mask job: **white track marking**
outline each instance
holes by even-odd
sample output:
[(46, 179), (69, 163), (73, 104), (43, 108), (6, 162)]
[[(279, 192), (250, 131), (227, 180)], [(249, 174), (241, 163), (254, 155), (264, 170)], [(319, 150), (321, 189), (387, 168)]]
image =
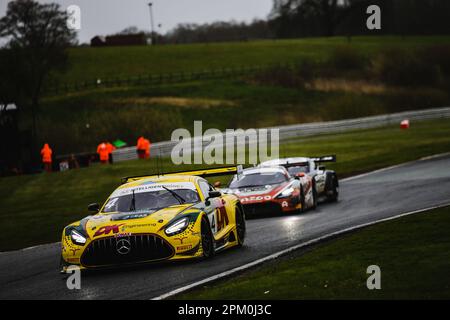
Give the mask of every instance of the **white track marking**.
[(430, 160), (442, 157), (449, 156), (450, 152), (445, 153), (437, 154), (420, 158), (416, 160), (414, 160), (383, 168), (373, 171), (357, 175), (342, 179), (339, 180), (343, 182), (345, 181), (349, 181), (371, 175), (401, 167), (405, 166), (419, 162)]
[(162, 300), (195, 288), (204, 284), (218, 280), (261, 264), (287, 254), (291, 252), (320, 242), (329, 238), (379, 223), (388, 221), (411, 215), (449, 206), (450, 206), (450, 201), (448, 203), (408, 212), (386, 218), (381, 219), (347, 228), (327, 234), (322, 236), (288, 248), (252, 262), (218, 274), (204, 279), (169, 292), (153, 298), (150, 300)]

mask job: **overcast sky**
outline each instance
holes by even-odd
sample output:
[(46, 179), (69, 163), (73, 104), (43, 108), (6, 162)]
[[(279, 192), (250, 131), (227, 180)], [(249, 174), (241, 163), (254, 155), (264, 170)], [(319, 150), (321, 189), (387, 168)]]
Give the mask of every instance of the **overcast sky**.
[[(234, 20), (241, 21), (250, 21), (256, 18), (266, 18), (272, 7), (272, 0), (153, 0), (154, 6), (155, 27), (161, 23), (162, 27), (157, 30), (163, 33), (173, 28), (179, 23), (199, 23)], [(151, 0), (38, 0), (42, 2), (55, 2), (66, 8), (70, 5), (78, 5), (81, 10), (81, 29), (78, 33), (80, 43), (87, 42), (95, 35), (106, 35), (120, 31), (129, 26), (136, 26), (140, 29), (150, 30), (150, 16), (147, 4)], [(9, 0), (0, 0), (0, 16), (4, 16)]]

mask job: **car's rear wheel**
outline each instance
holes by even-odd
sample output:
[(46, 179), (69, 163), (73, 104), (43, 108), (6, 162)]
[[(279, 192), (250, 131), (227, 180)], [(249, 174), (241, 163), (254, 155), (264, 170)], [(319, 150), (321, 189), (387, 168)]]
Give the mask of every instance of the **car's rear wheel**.
[(236, 229), (238, 246), (240, 247), (244, 244), (246, 231), (246, 227), (244, 215), (240, 208), (238, 207), (236, 207)]
[(337, 177), (334, 173), (330, 178), (331, 180), (330, 193), (328, 196), (328, 201), (331, 202), (336, 202), (338, 199), (339, 193), (338, 186)]
[(214, 241), (212, 232), (209, 223), (205, 217), (203, 217), (201, 223), (201, 237), (203, 253), (203, 257), (205, 258), (209, 258), (213, 256), (214, 254)]
[(312, 185), (312, 192), (313, 200), (313, 204), (311, 208), (314, 210), (316, 210), (318, 202), (317, 197), (318, 199), (317, 193), (316, 186), (313, 180)]

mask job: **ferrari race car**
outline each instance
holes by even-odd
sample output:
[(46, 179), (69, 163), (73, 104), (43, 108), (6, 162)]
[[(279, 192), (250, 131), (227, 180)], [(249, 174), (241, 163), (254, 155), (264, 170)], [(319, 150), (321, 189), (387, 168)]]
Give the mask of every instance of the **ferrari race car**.
[(336, 162), (336, 155), (331, 155), (329, 156), (315, 157), (311, 158), (301, 157), (278, 159), (264, 162), (259, 165), (261, 167), (276, 167), (281, 166), (287, 169), (290, 174), (294, 176), (308, 176), (313, 179), (315, 187), (317, 193), (318, 201), (328, 201), (333, 202), (338, 200), (339, 192), (339, 181), (336, 172), (332, 170), (325, 170), (327, 169), (319, 164), (326, 162)]
[(244, 212), (238, 197), (231, 194), (223, 194), (210, 185), (203, 177), (219, 175), (231, 175), (238, 171), (235, 167), (230, 167), (155, 176), (124, 178), (124, 183), (113, 192), (101, 208), (99, 204), (91, 204), (88, 209), (97, 213), (65, 227), (62, 234), (62, 252), (61, 256), (62, 272), (65, 272), (70, 265), (76, 265), (83, 269), (88, 269), (169, 260), (182, 260), (194, 258), (207, 258), (222, 250), (243, 245), (246, 229)]
[(295, 177), (291, 175), (284, 167), (266, 167), (264, 168), (248, 168), (239, 173), (234, 176), (227, 189), (221, 190), (226, 193), (232, 193), (238, 196), (247, 216), (254, 214), (270, 214), (286, 212), (302, 212), (309, 208), (315, 209), (317, 205), (316, 196), (312, 178), (306, 175)]

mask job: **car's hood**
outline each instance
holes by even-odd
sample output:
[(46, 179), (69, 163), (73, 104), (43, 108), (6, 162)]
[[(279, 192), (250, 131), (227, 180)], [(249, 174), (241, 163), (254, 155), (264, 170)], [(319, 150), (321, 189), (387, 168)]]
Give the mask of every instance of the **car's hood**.
[(105, 214), (101, 213), (94, 216), (87, 217), (81, 221), (81, 222), (90, 239), (96, 239), (104, 237), (127, 235), (134, 233), (156, 233), (169, 222), (174, 218), (193, 206), (192, 204), (185, 204), (170, 207), (155, 211), (141, 211), (122, 213), (111, 213)]

